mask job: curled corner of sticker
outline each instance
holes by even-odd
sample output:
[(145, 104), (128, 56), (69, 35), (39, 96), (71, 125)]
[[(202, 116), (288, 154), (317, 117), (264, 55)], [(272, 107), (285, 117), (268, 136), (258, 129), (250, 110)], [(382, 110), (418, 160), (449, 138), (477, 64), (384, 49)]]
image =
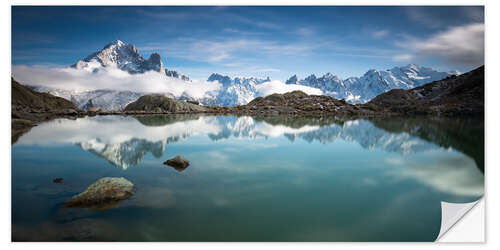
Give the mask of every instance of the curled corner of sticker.
[(441, 204), (442, 213), (441, 226), (439, 234), (435, 241), (437, 241), (449, 230), (469, 211), (480, 201), (480, 199), (474, 202), (466, 203), (451, 203), (442, 201)]

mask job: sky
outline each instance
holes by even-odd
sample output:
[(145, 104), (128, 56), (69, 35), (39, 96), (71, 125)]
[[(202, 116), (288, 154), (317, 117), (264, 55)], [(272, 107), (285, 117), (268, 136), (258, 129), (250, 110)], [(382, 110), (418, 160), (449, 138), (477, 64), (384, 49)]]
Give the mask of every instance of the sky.
[(480, 6), (412, 7), (408, 6), (331, 6), (257, 7), (231, 6), (182, 7), (132, 6), (127, 7), (109, 6), (90, 7), (86, 6), (48, 7), (12, 6), (12, 62), (13, 66), (42, 67), (66, 67), (101, 49), (112, 40), (119, 40), (134, 44), (145, 59), (153, 52), (159, 52), (165, 66), (195, 79), (206, 80), (212, 72), (233, 76), (247, 76), (264, 77), (284, 81), (296, 73), (300, 79), (312, 74), (319, 76), (329, 72), (342, 78), (363, 75), (368, 69), (387, 69), (412, 63), (444, 71), (455, 70), (465, 72), (484, 64), (484, 8)]

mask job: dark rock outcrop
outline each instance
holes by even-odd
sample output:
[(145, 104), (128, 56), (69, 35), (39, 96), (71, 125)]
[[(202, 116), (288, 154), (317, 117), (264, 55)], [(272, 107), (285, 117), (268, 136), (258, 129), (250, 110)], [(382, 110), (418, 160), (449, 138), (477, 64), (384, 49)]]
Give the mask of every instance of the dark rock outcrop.
[(163, 95), (155, 94), (145, 95), (141, 97), (136, 101), (129, 104), (124, 108), (124, 111), (141, 111), (161, 113), (185, 113), (189, 112), (196, 113), (200, 113), (204, 112), (208, 110), (207, 108), (199, 105), (169, 98)]
[(67, 100), (63, 98), (54, 96), (50, 94), (38, 92), (20, 84), (11, 77), (12, 91), (12, 97), (11, 102), (13, 111), (44, 112), (52, 111), (51, 112), (63, 110), (77, 110), (77, 108), (74, 104)]
[(28, 131), (39, 122), (52, 119), (56, 117), (69, 116), (77, 116), (79, 111), (76, 106), (69, 101), (63, 98), (54, 96), (50, 94), (37, 92), (19, 83), (12, 78), (11, 79), (11, 113), (12, 139), (12, 143), (16, 142), (19, 137)]
[(274, 94), (264, 97), (258, 97), (247, 104), (232, 108), (231, 111), (235, 113), (250, 114), (320, 114), (324, 113), (347, 114), (351, 114), (364, 113), (368, 114), (372, 111), (366, 110), (361, 110), (356, 106), (348, 103), (343, 100), (338, 100), (332, 97), (321, 95), (308, 95), (301, 91), (294, 91), (282, 94)]
[(451, 115), (484, 115), (484, 66), (458, 76), (453, 76), (418, 87), (410, 90), (394, 89), (376, 97), (366, 104), (360, 105), (360, 107), (374, 110), (377, 112), (391, 112), (401, 114), (428, 114)]

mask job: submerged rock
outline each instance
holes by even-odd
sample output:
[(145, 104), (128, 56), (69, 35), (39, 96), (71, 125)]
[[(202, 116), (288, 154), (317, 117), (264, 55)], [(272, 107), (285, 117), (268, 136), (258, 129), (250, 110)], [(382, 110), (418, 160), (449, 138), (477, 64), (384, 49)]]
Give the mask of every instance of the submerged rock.
[(183, 171), (185, 169), (189, 166), (189, 161), (188, 161), (181, 156), (179, 155), (177, 155), (177, 156), (164, 162), (165, 165), (168, 165), (175, 168), (175, 169), (179, 171)]
[(99, 209), (106, 209), (111, 208), (115, 206), (120, 202), (132, 196), (134, 187), (133, 183), (122, 177), (118, 178), (105, 177), (100, 179), (91, 185), (83, 192), (79, 194), (74, 196), (66, 202), (65, 206), (68, 207), (92, 208)]
[(62, 183), (63, 179), (64, 178), (59, 177), (54, 179), (53, 178), (53, 183)]

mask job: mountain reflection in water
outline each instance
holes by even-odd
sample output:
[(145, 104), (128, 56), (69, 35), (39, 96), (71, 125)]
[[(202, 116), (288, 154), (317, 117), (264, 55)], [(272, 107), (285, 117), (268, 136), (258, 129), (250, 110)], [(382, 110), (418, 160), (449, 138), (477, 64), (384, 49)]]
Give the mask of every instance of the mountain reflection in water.
[(29, 136), (21, 137), (17, 144), (51, 144), (72, 143), (79, 146), (83, 149), (107, 160), (113, 165), (126, 169), (139, 164), (144, 155), (150, 152), (157, 158), (161, 157), (167, 144), (174, 143), (191, 136), (205, 135), (214, 141), (227, 139), (231, 137), (240, 138), (276, 137), (283, 136), (292, 142), (299, 139), (309, 142), (317, 141), (326, 144), (339, 139), (357, 143), (366, 149), (377, 149), (389, 152), (397, 152), (405, 155), (437, 149), (457, 150), (474, 159), (479, 169), (484, 170), (484, 124), (476, 120), (439, 118), (429, 119), (400, 117), (388, 119), (383, 118), (357, 119), (350, 120), (333, 117), (304, 117), (282, 116), (269, 117), (229, 116), (173, 115), (160, 115), (154, 116), (119, 117), (115, 116), (81, 118), (75, 121), (60, 119), (56, 121), (42, 124), (31, 131)]

